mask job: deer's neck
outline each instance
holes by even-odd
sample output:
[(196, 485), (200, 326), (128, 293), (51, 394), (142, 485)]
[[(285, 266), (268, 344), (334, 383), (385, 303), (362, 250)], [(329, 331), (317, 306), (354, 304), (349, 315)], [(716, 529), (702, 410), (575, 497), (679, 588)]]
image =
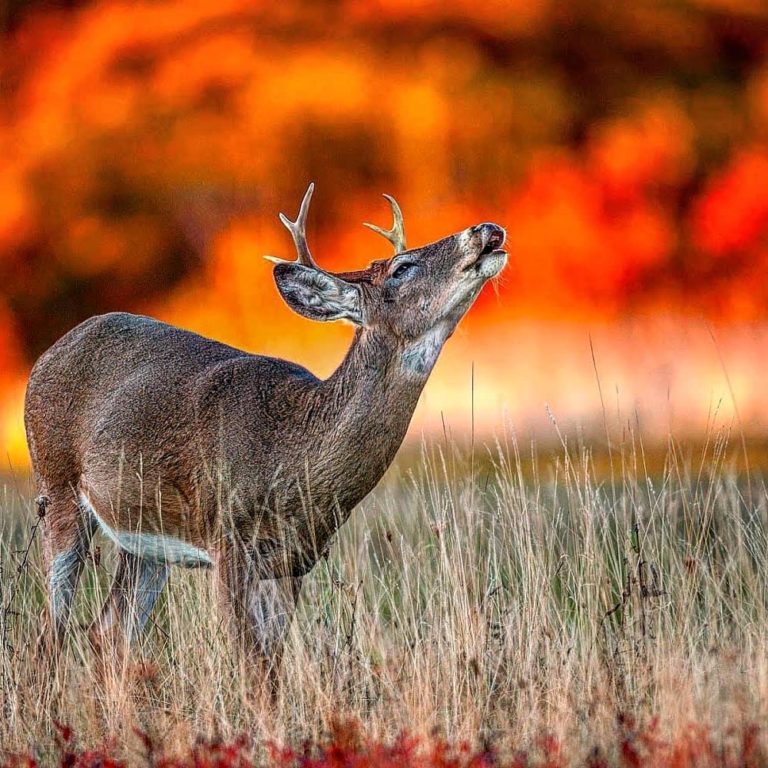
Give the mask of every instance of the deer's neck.
[(353, 342), (343, 362), (335, 372), (321, 387), (324, 401), (324, 422), (327, 428), (327, 439), (323, 440), (322, 464), (333, 462), (339, 503), (350, 509), (369, 492), (385, 472), (402, 442), (421, 393), (445, 339), (440, 334), (419, 344), (404, 345), (395, 339), (370, 329), (358, 329)]

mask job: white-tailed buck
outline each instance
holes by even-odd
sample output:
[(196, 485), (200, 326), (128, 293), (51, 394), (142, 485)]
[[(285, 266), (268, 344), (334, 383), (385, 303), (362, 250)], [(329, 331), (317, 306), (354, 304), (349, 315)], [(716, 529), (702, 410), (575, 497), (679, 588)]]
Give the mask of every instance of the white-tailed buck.
[(25, 404), (25, 423), (44, 524), (44, 554), (49, 593), (47, 631), (55, 646), (60, 645), (93, 532), (99, 529), (119, 547), (119, 559), (110, 595), (90, 631), (96, 642), (117, 631), (130, 640), (143, 628), (173, 565), (213, 568), (235, 633), (256, 660), (277, 660), (305, 576), (324, 553), (332, 536), (383, 475), (402, 442), (420, 394), (442, 348), (489, 278), (496, 276), (506, 263), (503, 228), (486, 222), (423, 247), (406, 251), (402, 214), (391, 197), (395, 223), (388, 232), (368, 224), (391, 241), (395, 254), (358, 272), (331, 273), (316, 264), (306, 243), (305, 226), (313, 185), (309, 186), (295, 223), (280, 215), (293, 237), (298, 255), (296, 262), (273, 259), (277, 288), (291, 309), (312, 320), (350, 320), (356, 327), (353, 343), (339, 368), (325, 381), (295, 363), (248, 353), (147, 317), (116, 313), (93, 317), (70, 331), (41, 356), (30, 375)]

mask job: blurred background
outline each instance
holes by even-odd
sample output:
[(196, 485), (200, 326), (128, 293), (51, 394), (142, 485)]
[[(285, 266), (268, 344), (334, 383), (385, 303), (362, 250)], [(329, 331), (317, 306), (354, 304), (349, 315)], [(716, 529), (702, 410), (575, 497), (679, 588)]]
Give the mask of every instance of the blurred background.
[(762, 0), (485, 0), (303, 0), (122, 0), (52, 2), (4, 0), (0, 13), (0, 443), (3, 462), (22, 469), (27, 462), (22, 420), (24, 381), (35, 358), (60, 335), (93, 313), (124, 309), (149, 314), (254, 351), (294, 359), (324, 377), (338, 364), (352, 335), (348, 327), (314, 324), (291, 314), (278, 297), (264, 253), (292, 258), (292, 242), (276, 217), (280, 210), (293, 216), (309, 180), (317, 182), (308, 232), (315, 257), (329, 269), (360, 267), (389, 254), (387, 242), (361, 227), (362, 220), (389, 226), (390, 212), (380, 193), (395, 194), (404, 211), (409, 245), (423, 244), (487, 219), (507, 227), (511, 262), (496, 284), (488, 287), (445, 349), (416, 413), (411, 435), (511, 434), (542, 443), (579, 430), (599, 443), (635, 430), (648, 441), (702, 437), (713, 425), (732, 426), (758, 447), (768, 433), (768, 5)]

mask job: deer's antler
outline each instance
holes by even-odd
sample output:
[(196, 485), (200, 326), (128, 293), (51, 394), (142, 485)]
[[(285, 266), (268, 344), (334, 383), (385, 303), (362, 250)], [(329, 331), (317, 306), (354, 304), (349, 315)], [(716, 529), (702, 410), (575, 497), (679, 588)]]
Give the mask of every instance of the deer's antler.
[(384, 236), (394, 247), (396, 254), (407, 250), (404, 226), (403, 214), (398, 204), (394, 198), (387, 194), (383, 194), (390, 204), (393, 212), (393, 227), (389, 230), (385, 230), (375, 225), (365, 222), (364, 226)]
[[(294, 241), (297, 253), (296, 263), (315, 269), (321, 269), (313, 259), (306, 238), (306, 220), (310, 202), (314, 189), (314, 182), (310, 182), (301, 204), (296, 220), (292, 221), (281, 212), (278, 217), (290, 232)], [(268, 260), (278, 263), (286, 263), (286, 260), (271, 256), (265, 256)]]

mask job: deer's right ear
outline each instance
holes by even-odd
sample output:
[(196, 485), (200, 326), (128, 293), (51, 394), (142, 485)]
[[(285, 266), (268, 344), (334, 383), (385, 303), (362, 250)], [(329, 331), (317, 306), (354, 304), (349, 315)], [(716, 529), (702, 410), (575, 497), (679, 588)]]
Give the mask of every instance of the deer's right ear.
[(286, 303), (297, 313), (313, 320), (324, 321), (346, 319), (358, 325), (362, 325), (363, 321), (360, 291), (358, 287), (326, 272), (292, 262), (277, 264), (274, 270), (274, 277), (279, 291)]

